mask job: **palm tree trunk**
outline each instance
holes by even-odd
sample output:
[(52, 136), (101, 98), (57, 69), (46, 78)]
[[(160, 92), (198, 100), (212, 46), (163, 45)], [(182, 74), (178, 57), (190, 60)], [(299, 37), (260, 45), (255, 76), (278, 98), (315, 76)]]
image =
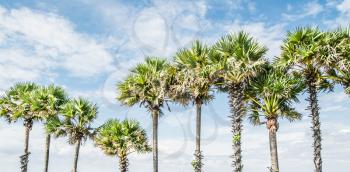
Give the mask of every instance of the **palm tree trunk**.
[(48, 172), (49, 157), (50, 143), (51, 139), (51, 135), (49, 134), (47, 134), (46, 137), (45, 152), (45, 163), (44, 172)]
[(267, 127), (269, 130), (269, 141), (270, 147), (271, 165), (271, 172), (279, 172), (278, 156), (277, 145), (277, 140), (276, 135), (278, 127), (277, 120), (276, 118), (271, 118), (273, 119), (268, 119), (267, 123)]
[(195, 172), (201, 172), (202, 166), (203, 165), (201, 159), (202, 161), (203, 156), (202, 155), (200, 146), (201, 138), (201, 111), (202, 101), (198, 99), (196, 101), (196, 142), (195, 157), (195, 161), (196, 162), (192, 163)]
[(321, 139), (322, 141), (321, 134), (321, 129), (319, 117), (319, 109), (317, 95), (317, 90), (315, 77), (313, 75), (309, 75), (307, 78), (307, 82), (308, 88), (309, 98), (306, 100), (308, 100), (310, 104), (307, 110), (311, 110), (311, 114), (310, 116), (312, 120), (312, 127), (314, 142), (313, 141), (314, 154), (314, 158), (315, 172), (322, 172), (322, 167), (321, 148), (322, 150), (321, 143)]
[(231, 112), (231, 116), (230, 116), (232, 124), (232, 131), (233, 135), (232, 142), (233, 151), (234, 151), (232, 158), (233, 158), (233, 163), (232, 163), (234, 170), (232, 171), (237, 172), (241, 172), (243, 168), (241, 151), (241, 143), (242, 123), (242, 119), (244, 115), (245, 111), (244, 99), (243, 92), (244, 91), (243, 84), (233, 84), (229, 89), (229, 93)]
[(33, 121), (30, 119), (25, 119), (24, 123), (25, 129), (25, 140), (24, 151), (24, 155), (20, 156), (21, 167), (21, 171), (23, 172), (27, 172), (27, 167), (28, 165), (30, 152), (29, 151), (29, 140), (30, 132), (32, 128), (33, 124)]
[(77, 168), (78, 162), (79, 152), (81, 143), (81, 139), (80, 138), (76, 144), (75, 154), (74, 161), (73, 172), (77, 172)]
[(153, 172), (158, 172), (158, 126), (159, 110), (157, 109), (152, 111), (153, 130)]
[(127, 172), (128, 170), (128, 160), (126, 155), (124, 155), (120, 157), (119, 160), (120, 172)]

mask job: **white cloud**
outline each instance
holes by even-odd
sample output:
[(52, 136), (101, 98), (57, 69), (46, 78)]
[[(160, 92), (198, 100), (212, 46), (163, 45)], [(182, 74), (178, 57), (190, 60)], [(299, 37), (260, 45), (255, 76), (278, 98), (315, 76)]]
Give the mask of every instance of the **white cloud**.
[(336, 6), (338, 10), (342, 12), (343, 13), (350, 13), (350, 0), (343, 0), (341, 3)]
[(104, 45), (99, 43), (88, 35), (77, 32), (71, 22), (62, 17), (52, 13), (46, 13), (25, 8), (13, 9), (7, 9), (0, 6), (0, 30), (1, 58), (0, 62), (2, 73), (6, 73), (11, 74), (0, 78), (2, 84), (6, 81), (16, 81), (37, 79), (44, 76), (44, 74), (55, 68), (62, 68), (68, 71), (69, 75), (80, 76), (93, 76), (108, 71), (112, 69), (111, 63), (113, 59)]
[(319, 3), (316, 1), (312, 1), (304, 5), (300, 13), (298, 14), (291, 14), (283, 13), (282, 16), (286, 19), (291, 21), (300, 19), (311, 16), (315, 16), (324, 11), (324, 7)]
[(334, 20), (326, 21), (326, 25), (327, 23), (330, 27), (334, 27), (339, 25), (344, 26), (348, 25), (350, 22), (349, 23), (350, 13), (350, 0), (343, 0), (343, 1), (337, 4), (333, 4), (336, 5), (336, 9), (340, 12), (336, 18)]

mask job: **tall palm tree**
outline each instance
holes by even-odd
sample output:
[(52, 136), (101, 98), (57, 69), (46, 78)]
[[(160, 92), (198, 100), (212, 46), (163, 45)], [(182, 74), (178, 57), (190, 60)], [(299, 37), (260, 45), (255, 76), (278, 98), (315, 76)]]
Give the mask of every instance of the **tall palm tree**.
[(325, 32), (320, 31), (318, 28), (304, 27), (306, 28), (298, 28), (292, 32), (288, 32), (287, 38), (284, 40), (284, 44), (282, 46), (282, 52), (281, 57), (277, 59), (277, 63), (281, 66), (285, 67), (290, 70), (298, 74), (303, 77), (303, 81), (306, 85), (309, 96), (307, 100), (309, 103), (308, 111), (309, 109), (311, 111), (312, 125), (312, 129), (314, 141), (313, 140), (314, 156), (314, 163), (316, 172), (322, 172), (321, 143), (321, 129), (319, 117), (319, 109), (317, 94), (319, 91), (324, 89), (330, 86), (327, 80), (325, 80), (323, 76), (324, 66), (327, 62), (326, 60), (328, 56), (326, 49), (327, 45), (326, 36)]
[(217, 85), (222, 89), (228, 91), (229, 95), (229, 102), (232, 114), (230, 115), (233, 135), (232, 142), (234, 152), (232, 157), (234, 170), (236, 172), (241, 172), (243, 167), (242, 161), (241, 148), (242, 121), (246, 111), (244, 99), (244, 93), (248, 81), (260, 71), (261, 66), (267, 62), (263, 57), (268, 49), (261, 45), (248, 34), (243, 32), (233, 34), (230, 34), (221, 38), (214, 46), (215, 51), (211, 55), (211, 64), (217, 68)]
[(212, 99), (213, 95), (210, 93), (212, 84), (211, 65), (210, 67), (209, 60), (210, 48), (198, 41), (195, 41), (190, 49), (182, 49), (176, 53), (174, 60), (176, 64), (177, 72), (175, 76), (175, 83), (172, 85), (175, 95), (170, 97), (175, 97), (175, 101), (177, 101), (177, 97), (180, 97), (180, 103), (187, 105), (188, 101), (192, 101), (196, 108), (196, 140), (195, 159), (192, 163), (193, 167), (196, 172), (200, 172), (202, 168), (202, 162), (201, 160), (203, 157), (200, 146), (201, 136), (201, 111), (202, 105), (206, 103)]
[(265, 123), (269, 132), (269, 139), (271, 159), (271, 172), (279, 172), (278, 156), (277, 145), (277, 141), (276, 134), (279, 127), (278, 120), (280, 118), (285, 118), (291, 121), (301, 119), (301, 114), (296, 111), (296, 110), (290, 106), (294, 102), (298, 102), (297, 95), (303, 90), (303, 86), (299, 77), (286, 75), (285, 72), (277, 69), (270, 68), (268, 72), (265, 72), (257, 77), (251, 82), (246, 94), (251, 102), (250, 107), (251, 114), (249, 117), (251, 122), (255, 125), (262, 125), (261, 118), (265, 118), (266, 122)]
[[(62, 126), (58, 129), (54, 130), (57, 131), (64, 132), (68, 137), (68, 142), (73, 145), (74, 144), (76, 145), (75, 152), (73, 168), (73, 172), (77, 172), (78, 159), (79, 155), (80, 147), (83, 141), (85, 141), (89, 138), (93, 138), (94, 130), (91, 125), (94, 120), (97, 117), (98, 109), (96, 104), (93, 104), (87, 100), (82, 98), (77, 98), (79, 99), (74, 99), (69, 101), (61, 107), (61, 112), (64, 117), (63, 124), (59, 124), (56, 126)], [(57, 122), (59, 121), (54, 121)]]
[[(32, 101), (31, 111), (41, 118), (42, 121), (44, 121), (44, 125), (46, 126), (49, 120), (53, 118), (58, 118), (58, 116), (60, 109), (63, 104), (67, 102), (68, 97), (63, 88), (53, 85), (49, 85), (49, 86), (38, 89), (34, 92), (33, 96), (31, 96), (31, 103)], [(49, 131), (47, 129), (46, 131), (45, 153), (44, 166), (44, 171), (46, 172), (48, 171), (49, 159), (49, 152), (51, 139), (51, 135)]]
[(151, 147), (148, 143), (148, 140), (146, 132), (140, 125), (138, 121), (132, 120), (128, 120), (120, 121), (115, 119), (111, 119), (104, 124), (98, 128), (97, 133), (94, 138), (95, 144), (98, 147), (102, 149), (105, 154), (113, 156), (117, 156), (119, 159), (119, 167), (121, 172), (127, 172), (129, 163), (127, 156), (133, 152), (142, 153), (146, 153), (151, 151)]
[(4, 116), (10, 121), (14, 122), (20, 119), (23, 120), (23, 124), (25, 128), (25, 135), (24, 154), (20, 157), (21, 161), (21, 172), (27, 172), (27, 168), (29, 160), (30, 153), (28, 148), (29, 146), (29, 137), (33, 124), (33, 122), (40, 119), (36, 114), (31, 111), (31, 107), (32, 105), (30, 100), (32, 95), (35, 90), (39, 89), (39, 86), (33, 83), (17, 83), (7, 91), (6, 91), (5, 95), (1, 96), (0, 100), (1, 104), (1, 112), (2, 116)]
[(166, 99), (167, 83), (164, 82), (164, 78), (167, 72), (166, 72), (169, 65), (164, 59), (160, 59), (155, 57), (147, 57), (144, 63), (139, 64), (132, 70), (130, 75), (122, 82), (117, 84), (117, 88), (119, 93), (117, 99), (124, 104), (130, 106), (137, 104), (139, 104), (144, 107), (151, 112), (152, 116), (153, 132), (153, 171), (158, 172), (158, 123), (159, 115), (162, 114), (161, 108), (166, 104)]

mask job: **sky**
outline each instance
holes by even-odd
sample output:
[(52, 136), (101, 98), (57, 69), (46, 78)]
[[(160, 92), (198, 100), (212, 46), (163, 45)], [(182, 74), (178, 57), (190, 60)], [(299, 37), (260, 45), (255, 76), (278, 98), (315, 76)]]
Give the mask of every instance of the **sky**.
[[(282, 1), (224, 0), (213, 1), (195, 0), (132, 0), (126, 1), (106, 0), (0, 0), (0, 92), (2, 93), (16, 82), (31, 81), (46, 85), (52, 83), (63, 86), (72, 97), (84, 96), (99, 105), (98, 118), (93, 125), (97, 127), (110, 118), (126, 119), (131, 118), (139, 120), (151, 138), (151, 118), (146, 110), (137, 106), (130, 108), (122, 105), (116, 101), (117, 92), (115, 85), (126, 77), (130, 68), (141, 62), (148, 56), (157, 56), (171, 59), (177, 49), (189, 46), (193, 40), (199, 39), (208, 44), (212, 44), (222, 36), (229, 33), (244, 30), (269, 48), (266, 58), (272, 59), (280, 54), (280, 46), (288, 31), (303, 26), (317, 26), (324, 30), (332, 29), (349, 24), (350, 12), (350, 0), (326, 0), (321, 1), (289, 0)], [(350, 167), (350, 97), (344, 93), (341, 86), (336, 86), (333, 93), (319, 93), (323, 150), (322, 151), (324, 171), (346, 172)], [(192, 170), (190, 163), (193, 159), (195, 126), (194, 108), (170, 104), (171, 112), (164, 110), (165, 114), (161, 117), (159, 127), (159, 170), (169, 172), (187, 172)], [(214, 100), (205, 106), (203, 110), (202, 149), (204, 157), (204, 171), (231, 171), (231, 138), (228, 101), (226, 93), (217, 93)], [(284, 172), (313, 172), (313, 162), (311, 124), (307, 108), (306, 95), (302, 94), (300, 98), (301, 102), (295, 106), (303, 115), (303, 120), (291, 123), (281, 120), (278, 135), (280, 170)], [(253, 126), (245, 120), (242, 140), (244, 172), (266, 172), (270, 164), (267, 130), (265, 126)], [(23, 151), (24, 129), (21, 121), (10, 125), (0, 120), (0, 172), (14, 172), (19, 170), (19, 157)], [(78, 170), (82, 172), (116, 171), (118, 167), (117, 157), (106, 156), (88, 140), (81, 148)], [(50, 172), (69, 172), (73, 165), (74, 146), (68, 144), (66, 137), (52, 140), (50, 166)], [(35, 123), (30, 136), (30, 154), (29, 172), (42, 171), (44, 162), (44, 132), (40, 123)], [(152, 171), (152, 154), (140, 155), (135, 154), (130, 157), (130, 171), (137, 172)]]

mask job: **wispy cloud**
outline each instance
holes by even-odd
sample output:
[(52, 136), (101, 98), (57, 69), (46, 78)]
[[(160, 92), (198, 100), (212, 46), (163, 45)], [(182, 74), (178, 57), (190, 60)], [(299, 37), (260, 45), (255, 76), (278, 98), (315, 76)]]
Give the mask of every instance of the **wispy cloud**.
[(73, 24), (68, 20), (56, 14), (32, 10), (27, 8), (9, 9), (0, 6), (0, 30), (2, 34), (0, 43), (1, 57), (1, 73), (7, 73), (11, 75), (7, 76), (2, 76), (0, 80), (4, 80), (9, 82), (25, 80), (32, 80), (45, 77), (47, 73), (53, 72), (55, 68), (61, 68), (67, 71), (68, 75), (79, 76), (93, 76), (113, 69), (111, 65), (113, 58), (103, 44), (99, 43), (93, 38), (85, 34), (77, 32)]
[[(290, 21), (296, 20), (311, 16), (315, 16), (322, 12), (324, 9), (323, 5), (322, 5), (316, 1), (312, 1), (304, 5), (304, 7), (298, 14), (290, 13), (283, 13), (282, 16), (286, 19)], [(288, 8), (290, 9), (289, 6)]]

